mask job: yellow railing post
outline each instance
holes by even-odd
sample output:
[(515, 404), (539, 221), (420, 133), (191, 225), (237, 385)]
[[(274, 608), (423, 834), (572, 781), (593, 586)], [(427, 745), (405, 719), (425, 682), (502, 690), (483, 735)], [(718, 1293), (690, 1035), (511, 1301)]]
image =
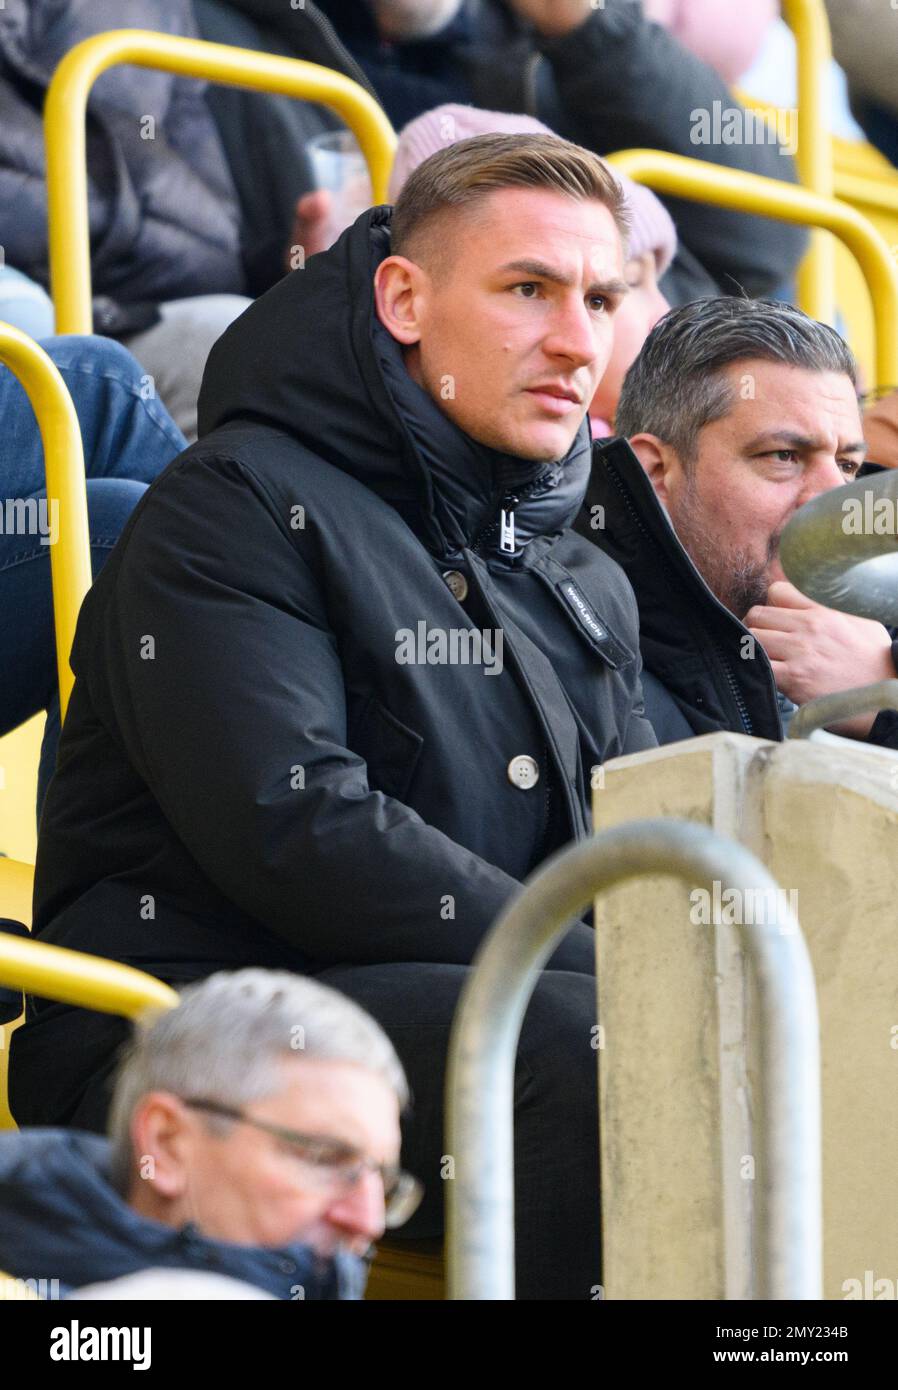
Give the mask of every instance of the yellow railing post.
[(40, 997), (83, 1008), (136, 1019), (148, 1007), (171, 1008), (178, 1003), (178, 994), (162, 981), (135, 968), (100, 957), (0, 932), (0, 985)]
[[(85, 479), (80, 427), (72, 400), (54, 363), (33, 339), (8, 324), (0, 323), (0, 361), (17, 376), (34, 409), (43, 445), (47, 491), (47, 515), (61, 716), (64, 718), (74, 680), (69, 661), (80, 605), (92, 581)], [(13, 655), (6, 654), (7, 665)]]
[[(834, 192), (832, 145), (829, 129), (829, 90), (832, 47), (829, 23), (823, 0), (782, 0), (783, 17), (795, 35), (797, 51), (797, 146), (796, 165), (800, 181), (806, 189), (825, 197), (832, 197)], [(832, 324), (834, 319), (835, 269), (835, 249), (830, 239), (819, 231), (813, 235), (810, 249), (798, 272), (797, 297), (805, 311), (814, 318)]]
[(862, 214), (847, 204), (777, 180), (722, 168), (703, 161), (654, 150), (636, 149), (615, 153), (608, 162), (635, 180), (667, 194), (826, 230), (844, 242), (857, 260), (868, 285), (872, 299), (876, 329), (876, 367), (878, 387), (891, 389), (898, 380), (898, 271), (886, 240)]
[(382, 108), (361, 86), (342, 74), (313, 63), (225, 45), (136, 29), (124, 29), (105, 32), (75, 45), (58, 64), (47, 93), (44, 120), (47, 166), (50, 278), (58, 333), (89, 333), (92, 328), (91, 284), (85, 128), (87, 101), (95, 80), (112, 65), (127, 64), (321, 103), (335, 110), (356, 135), (369, 167), (375, 204), (384, 201), (397, 138)]

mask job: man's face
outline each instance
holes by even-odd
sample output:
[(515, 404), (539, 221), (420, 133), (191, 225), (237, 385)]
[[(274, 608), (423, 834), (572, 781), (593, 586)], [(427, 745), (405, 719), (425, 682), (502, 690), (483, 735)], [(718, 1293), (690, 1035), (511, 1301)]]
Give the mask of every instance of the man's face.
[[(354, 1187), (342, 1188), (310, 1176), (308, 1165), (289, 1143), (244, 1123), (229, 1123), (224, 1134), (213, 1133), (204, 1114), (175, 1103), (174, 1117), (165, 1133), (164, 1153), (156, 1159), (156, 1206), (151, 1213), (175, 1226), (191, 1220), (209, 1238), (267, 1247), (280, 1247), (295, 1242), (307, 1243), (326, 1255), (341, 1247), (362, 1253), (384, 1230), (384, 1191), (380, 1175), (367, 1169)], [(243, 1107), (247, 1116), (311, 1136), (341, 1141), (380, 1164), (397, 1164), (400, 1150), (399, 1109), (395, 1094), (377, 1074), (356, 1064), (309, 1058), (290, 1059), (283, 1062), (283, 1083), (274, 1094)], [(167, 1210), (157, 1205), (160, 1190), (168, 1196)], [(171, 1125), (177, 1125), (177, 1143), (172, 1140)], [(146, 1211), (144, 1203), (131, 1203)]]
[(658, 286), (655, 257), (652, 251), (626, 261), (625, 279), (629, 289), (614, 318), (613, 349), (607, 366), (600, 380), (590, 408), (591, 413), (612, 426), (626, 373), (636, 359), (652, 329), (671, 308)]
[(812, 371), (755, 359), (732, 364), (726, 372), (736, 399), (729, 414), (701, 429), (696, 456), (690, 469), (674, 454), (659, 485), (660, 471), (652, 479), (682, 543), (716, 596), (741, 619), (755, 603), (764, 603), (770, 583), (785, 577), (779, 561), (779, 540), (786, 525), (799, 507), (819, 494), (854, 478), (863, 460), (865, 448), (855, 389), (846, 374)]
[(451, 246), (446, 271), (432, 278), (424, 268), (398, 258), (400, 272), (410, 265), (408, 296), (395, 302), (404, 319), (400, 324), (384, 307), (384, 266), (378, 272), (378, 312), (392, 333), (406, 344), (406, 365), (411, 375), (463, 431), (479, 442), (522, 458), (545, 461), (563, 457), (571, 446), (611, 354), (614, 312), (626, 292), (621, 239), (610, 211), (596, 200), (578, 201), (547, 189), (498, 189), (471, 211), (446, 217), (447, 236), (461, 239), (459, 247)]

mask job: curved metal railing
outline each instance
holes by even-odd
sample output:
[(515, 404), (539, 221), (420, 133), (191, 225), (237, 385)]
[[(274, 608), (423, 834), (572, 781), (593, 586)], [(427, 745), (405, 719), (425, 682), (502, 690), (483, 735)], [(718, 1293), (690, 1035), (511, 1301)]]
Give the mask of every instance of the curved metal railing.
[(773, 878), (752, 853), (702, 826), (674, 820), (653, 820), (622, 825), (554, 856), (532, 878), (496, 922), (479, 950), (460, 1001), (452, 1031), (447, 1084), (447, 1151), (455, 1158), (455, 1178), (447, 1184), (447, 1254), (450, 1299), (513, 1299), (513, 1080), (516, 1051), (523, 1015), (539, 974), (560, 939), (595, 896), (626, 880), (646, 874), (671, 874), (711, 890), (713, 883), (768, 894), (772, 910), (764, 915), (768, 925), (743, 928), (742, 937), (758, 989), (761, 1049), (759, 1142), (762, 1155), (756, 1238), (758, 1299), (818, 1299), (822, 1297), (822, 1226), (819, 1026), (815, 983), (805, 941)]
[[(833, 609), (893, 625), (898, 624), (898, 471), (889, 470), (837, 487), (811, 500), (798, 510), (784, 530), (780, 544), (780, 560), (787, 577), (810, 598)], [(824, 696), (806, 703), (792, 718), (788, 731), (789, 738), (803, 738), (820, 729), (851, 717), (885, 709), (898, 709), (898, 679), (888, 679), (874, 684)]]
[[(92, 581), (85, 476), (79, 423), (71, 397), (54, 363), (35, 341), (13, 326), (0, 322), (0, 362), (16, 375), (27, 395), (35, 413), (43, 447), (47, 497), (47, 517), (52, 527), (48, 542), (52, 581), (55, 637), (61, 715), (64, 719), (74, 679), (69, 660), (80, 605)], [(26, 499), (6, 499), (16, 503), (25, 504)], [(13, 660), (13, 654), (6, 653), (5, 661)]]
[[(829, 131), (829, 88), (832, 54), (832, 45), (829, 22), (823, 0), (782, 0), (782, 16), (795, 34), (797, 65), (797, 141), (796, 164), (799, 179), (805, 188), (824, 197), (833, 197), (834, 175), (831, 137)], [(834, 323), (835, 269), (834, 247), (831, 240), (818, 231), (813, 234), (810, 248), (799, 269), (797, 279), (797, 300), (811, 317), (830, 324)]]
[(96, 79), (113, 65), (128, 64), (235, 86), (319, 102), (334, 109), (356, 135), (369, 166), (375, 203), (384, 201), (397, 138), (383, 110), (366, 90), (343, 74), (306, 61), (200, 40), (136, 29), (103, 32), (76, 45), (59, 62), (47, 92), (44, 119), (47, 166), (50, 269), (57, 333), (90, 333), (92, 328), (92, 309), (85, 122), (89, 94)]
[(800, 187), (768, 178), (727, 169), (698, 160), (649, 149), (631, 149), (611, 155), (607, 161), (637, 181), (663, 193), (798, 224), (825, 228), (845, 243), (856, 258), (870, 290), (876, 328), (876, 365), (877, 385), (890, 389), (898, 379), (898, 272), (888, 244), (872, 223), (853, 207)]
[(840, 611), (874, 619), (889, 624), (898, 624), (898, 469), (873, 474), (827, 491), (803, 505), (794, 515), (783, 532), (780, 543), (780, 562), (789, 580), (815, 601)]
[(0, 929), (0, 986), (78, 1007), (134, 1018), (150, 1007), (170, 1008), (178, 1003), (178, 994), (162, 981), (137, 969), (111, 960), (13, 935)]

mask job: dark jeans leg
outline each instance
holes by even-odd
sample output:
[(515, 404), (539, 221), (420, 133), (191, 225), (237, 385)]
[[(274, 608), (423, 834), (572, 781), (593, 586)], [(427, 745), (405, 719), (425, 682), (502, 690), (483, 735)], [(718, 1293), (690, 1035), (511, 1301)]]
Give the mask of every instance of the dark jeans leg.
[[(0, 685), (0, 736), (47, 706), (57, 686), (49, 557), (54, 521), (45, 504), (43, 448), (31, 406), (22, 387), (8, 369), (0, 367), (0, 505), (7, 511), (7, 524), (0, 528), (0, 648), (4, 655), (4, 677)], [(42, 344), (58, 368), (73, 398), (83, 439), (93, 574), (97, 575), (145, 489), (186, 444), (159, 401), (146, 394), (143, 370), (121, 345), (102, 338), (73, 336), (49, 339)]]
[(67, 1126), (104, 1133), (111, 1096), (111, 1083), (121, 1045), (131, 1036), (131, 1024), (121, 1017), (49, 1003), (36, 1014), (30, 1013), (26, 1024), (14, 1030), (10, 1043), (9, 1102), (14, 1119), (20, 1127), (38, 1125)]
[[(557, 970), (542, 973), (526, 1014), (519, 1047), (515, 1081), (515, 1172), (517, 1297), (521, 1299), (589, 1299), (600, 1280), (600, 1229), (598, 1156), (597, 1055), (592, 1046), (596, 1007), (595, 978)], [(414, 1100), (403, 1126), (403, 1162), (425, 1183), (426, 1195), (420, 1210), (400, 1234), (412, 1239), (440, 1236), (443, 1226), (443, 1118), (446, 1056), (450, 1028), (467, 970), (460, 966), (411, 963), (333, 968), (317, 977), (355, 999), (381, 1023), (391, 1038), (406, 1070)]]

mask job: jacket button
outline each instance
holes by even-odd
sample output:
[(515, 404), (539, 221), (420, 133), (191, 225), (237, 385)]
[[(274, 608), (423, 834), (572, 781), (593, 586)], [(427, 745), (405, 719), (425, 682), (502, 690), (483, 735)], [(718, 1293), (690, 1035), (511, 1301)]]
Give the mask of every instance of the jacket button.
[(453, 595), (460, 603), (464, 601), (468, 593), (468, 583), (466, 577), (460, 572), (456, 570), (449, 570), (443, 573), (442, 577)]
[(538, 763), (531, 757), (527, 755), (518, 755), (511, 760), (508, 766), (507, 773), (509, 779), (512, 784), (522, 790), (527, 790), (536, 785), (540, 775)]

